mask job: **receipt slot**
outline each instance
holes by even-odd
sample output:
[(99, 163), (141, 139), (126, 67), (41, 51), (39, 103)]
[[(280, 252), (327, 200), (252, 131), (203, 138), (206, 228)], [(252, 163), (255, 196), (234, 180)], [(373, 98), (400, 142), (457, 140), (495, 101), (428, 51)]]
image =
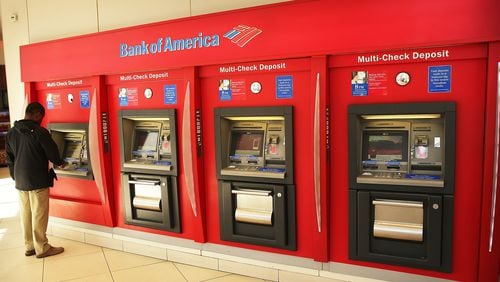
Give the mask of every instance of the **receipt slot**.
[(217, 173), (219, 185), (219, 208), (221, 235), (222, 240), (239, 242), (296, 250), (295, 219), (295, 189), (293, 175), (293, 150), (292, 107), (261, 107), (259, 108), (215, 108), (215, 123), (217, 166)]
[(64, 177), (70, 177), (86, 179), (93, 179), (93, 175), (90, 163), (90, 158), (88, 152), (89, 145), (88, 144), (88, 124), (84, 123), (48, 123), (47, 126), (53, 139), (58, 147), (60, 156), (67, 164), (63, 169), (54, 168), (57, 175)]
[(349, 176), (350, 181), (349, 198), (349, 258), (451, 272), (451, 265), (454, 195), (455, 143), (455, 103), (421, 103), (370, 105), (350, 105), (349, 110)]
[(125, 222), (129, 224), (176, 232), (181, 232), (178, 197), (177, 172), (176, 118), (174, 109), (164, 109), (160, 110), (123, 110), (119, 112), (119, 128), (122, 135), (120, 140), (121, 148), (121, 169), (122, 191), (125, 210)]

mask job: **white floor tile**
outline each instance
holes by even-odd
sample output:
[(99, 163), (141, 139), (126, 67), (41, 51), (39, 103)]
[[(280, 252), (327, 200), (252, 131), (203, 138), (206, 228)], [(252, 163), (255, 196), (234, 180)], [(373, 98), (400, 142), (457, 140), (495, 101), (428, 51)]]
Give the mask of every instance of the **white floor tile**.
[(19, 218), (15, 218), (18, 220), (4, 220), (0, 222), (0, 234), (9, 233), (20, 233), (22, 232), (21, 223)]
[(115, 271), (125, 269), (153, 264), (163, 262), (162, 260), (144, 256), (128, 253), (120, 251), (110, 250), (106, 250), (104, 253), (106, 260), (111, 271)]
[(219, 260), (219, 270), (248, 276), (257, 277), (262, 279), (274, 281), (278, 281), (278, 269), (273, 269), (252, 265), (239, 263), (237, 262), (223, 260)]
[(298, 281), (305, 282), (346, 282), (346, 280), (344, 280), (332, 279), (323, 277), (306, 275), (298, 273), (284, 271), (280, 271), (279, 274), (279, 281), (282, 282), (294, 282)]
[(233, 274), (225, 276), (218, 278), (216, 278), (209, 281), (211, 282), (265, 282), (266, 280), (259, 279), (246, 276), (236, 275), (237, 274)]
[[(39, 262), (29, 264), (7, 267), (0, 267), (0, 281), (4, 281), (27, 282), (42, 282), (43, 264), (41, 260), (37, 261)], [(2, 262), (3, 265), (3, 259)]]
[(7, 233), (0, 233), (0, 250), (10, 249), (13, 248), (24, 247), (24, 241), (23, 237), (21, 233), (9, 233), (5, 232)]
[(182, 275), (171, 262), (163, 262), (159, 263), (150, 265), (112, 272), (114, 282), (136, 282), (140, 281), (157, 282), (185, 282), (186, 280)]
[(81, 242), (85, 242), (85, 236), (83, 232), (77, 231), (70, 229), (64, 228), (56, 225), (52, 225), (51, 228), (51, 233), (53, 236), (57, 236), (59, 237), (68, 239)]
[(202, 268), (184, 264), (177, 263), (173, 263), (177, 268), (187, 280), (188, 281), (205, 281), (224, 276), (230, 275), (230, 273), (223, 272), (210, 269)]
[(87, 254), (96, 253), (102, 253), (102, 249), (101, 247), (83, 243), (76, 241), (66, 239), (53, 236), (48, 236), (49, 240), (49, 244), (58, 247), (64, 247), (65, 251), (57, 256), (49, 257), (47, 259), (76, 256)]
[(96, 253), (67, 257), (58, 257), (58, 255), (52, 257), (44, 258), (44, 269), (43, 280), (44, 282), (59, 281), (88, 277), (89, 276), (107, 273), (109, 272), (103, 252), (98, 253)]
[(200, 255), (196, 255), (188, 253), (180, 252), (172, 250), (168, 250), (167, 254), (168, 254), (168, 261), (178, 262), (184, 264), (192, 265), (198, 267), (207, 268), (211, 269), (218, 270), (218, 260), (214, 258), (204, 257)]
[(122, 250), (123, 248), (123, 242), (120, 240), (115, 239), (110, 237), (105, 237), (92, 234), (85, 234), (85, 242), (91, 244), (117, 250)]
[(123, 244), (123, 249), (124, 251), (137, 254), (156, 258), (166, 260), (167, 258), (167, 250), (164, 248), (157, 247), (140, 244), (124, 241)]
[(18, 202), (14, 202), (10, 203), (4, 203), (0, 204), (0, 219), (2, 222), (8, 220), (18, 220), (19, 222), (19, 206)]
[(113, 282), (113, 277), (112, 279), (111, 273), (104, 273), (102, 274), (94, 275), (82, 278), (70, 280), (66, 280), (69, 282)]
[(14, 248), (2, 250), (0, 250), (0, 267), (2, 268), (6, 268), (38, 263), (42, 261), (35, 258), (35, 256), (31, 256), (27, 257), (24, 255), (25, 249), (24, 247), (17, 247), (19, 248)]

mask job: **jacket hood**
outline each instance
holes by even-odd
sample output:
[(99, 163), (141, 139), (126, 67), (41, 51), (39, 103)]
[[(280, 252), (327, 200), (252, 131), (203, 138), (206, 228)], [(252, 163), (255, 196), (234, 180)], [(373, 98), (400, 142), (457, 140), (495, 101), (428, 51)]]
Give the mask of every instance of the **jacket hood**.
[(26, 119), (22, 119), (24, 120), (15, 121), (14, 125), (14, 129), (23, 134), (30, 135), (34, 133), (34, 131), (39, 125), (34, 121)]

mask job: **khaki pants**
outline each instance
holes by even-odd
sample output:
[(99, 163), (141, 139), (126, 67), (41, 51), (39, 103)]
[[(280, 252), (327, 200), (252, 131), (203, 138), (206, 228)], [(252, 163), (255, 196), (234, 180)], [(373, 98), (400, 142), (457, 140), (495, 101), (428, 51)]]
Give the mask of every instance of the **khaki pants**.
[(46, 234), (48, 224), (49, 204), (49, 188), (43, 188), (31, 191), (19, 191), (20, 207), (20, 214), (24, 237), (25, 245), (25, 250), (32, 250), (34, 249), (37, 255), (44, 253), (50, 248)]

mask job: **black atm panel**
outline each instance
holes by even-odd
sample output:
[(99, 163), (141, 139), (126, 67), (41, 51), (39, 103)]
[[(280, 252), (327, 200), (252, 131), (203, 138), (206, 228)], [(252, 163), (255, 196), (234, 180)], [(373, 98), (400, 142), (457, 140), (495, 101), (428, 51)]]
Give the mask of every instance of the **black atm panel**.
[(220, 218), (221, 226), (221, 239), (225, 240), (283, 248), (292, 250), (296, 250), (295, 225), (295, 187), (291, 185), (286, 186), (280, 185), (251, 183), (245, 182), (233, 182), (219, 181)]
[(158, 229), (176, 232), (181, 232), (180, 225), (178, 200), (177, 181), (176, 177), (172, 177), (138, 174), (122, 174), (123, 199), (125, 208), (125, 222), (129, 224)]
[(121, 170), (124, 172), (139, 173), (146, 173), (166, 175), (177, 175), (177, 150), (175, 110), (171, 109), (164, 109), (162, 110), (122, 110), (119, 114), (119, 127), (122, 133), (121, 144)]
[(177, 145), (176, 140), (176, 118), (175, 109), (158, 109), (156, 110), (120, 110), (119, 115), (119, 127), (120, 131), (122, 186), (126, 224), (135, 225), (174, 232), (181, 232), (178, 189)]
[[(452, 240), (442, 241), (442, 238), (451, 238), (453, 222), (453, 197), (449, 196), (422, 194), (367, 191), (360, 191), (350, 190), (350, 210), (349, 214), (350, 230), (349, 253), (350, 257), (364, 260), (446, 271), (451, 270), (451, 260)], [(351, 204), (356, 201), (356, 205)]]
[(46, 126), (50, 131), (52, 137), (58, 147), (60, 156), (67, 164), (63, 169), (54, 168), (57, 176), (89, 179), (94, 179), (90, 162), (88, 138), (88, 123), (50, 123)]
[(293, 171), (293, 119), (292, 107), (282, 107), (230, 108), (215, 108), (215, 130), (219, 200), (220, 230), (222, 240), (274, 247), (292, 250), (296, 250), (295, 189)]
[(451, 272), (452, 260), (455, 149), (455, 103), (427, 103), (351, 105), (349, 111), (349, 257), (353, 259), (400, 265), (446, 272)]

